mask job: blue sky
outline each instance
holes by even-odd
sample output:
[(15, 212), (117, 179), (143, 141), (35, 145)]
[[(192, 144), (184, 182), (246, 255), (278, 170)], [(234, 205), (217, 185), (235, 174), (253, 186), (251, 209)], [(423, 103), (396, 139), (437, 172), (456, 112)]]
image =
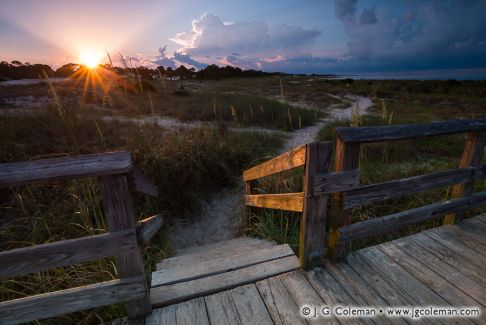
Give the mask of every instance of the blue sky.
[(2, 0), (0, 15), (0, 60), (15, 60), (46, 63), (54, 66), (79, 61), (83, 51), (95, 52), (104, 60), (104, 50), (109, 51), (116, 62), (119, 52), (135, 64), (175, 66), (182, 64), (199, 68), (211, 63), (274, 71), (310, 73), (361, 73), (456, 69), (473, 70), (486, 68), (486, 0), (397, 0), (393, 1), (375, 0), (289, 1), (229, 1), (120, 1)]

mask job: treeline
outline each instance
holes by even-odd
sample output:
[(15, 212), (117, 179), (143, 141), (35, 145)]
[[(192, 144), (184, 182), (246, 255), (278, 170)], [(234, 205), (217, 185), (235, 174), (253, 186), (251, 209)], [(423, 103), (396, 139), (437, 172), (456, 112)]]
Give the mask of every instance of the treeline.
[(32, 64), (28, 63), (28, 62), (24, 64), (19, 61), (13, 61), (10, 63), (3, 61), (0, 64), (0, 81), (4, 80), (15, 79), (21, 79), (38, 78), (44, 70), (49, 76), (55, 76), (55, 73), (49, 65), (43, 64)]
[[(193, 68), (186, 68), (183, 64), (176, 69), (160, 66), (154, 69), (141, 66), (136, 68), (112, 66), (108, 64), (99, 65), (120, 75), (127, 75), (131, 74), (140, 76), (143, 79), (173, 78), (190, 79), (204, 79), (215, 80), (231, 78), (274, 76), (284, 75), (284, 73), (270, 73), (254, 70), (243, 70), (237, 67), (228, 66), (222, 67), (215, 65), (209, 65), (203, 69), (197, 71)], [(44, 70), (49, 76), (64, 77), (70, 77), (81, 69), (88, 69), (84, 66), (79, 64), (71, 63), (65, 64), (54, 71), (49, 65), (41, 64), (22, 63), (19, 61), (14, 61), (10, 62), (2, 61), (0, 64), (0, 80), (38, 78)]]

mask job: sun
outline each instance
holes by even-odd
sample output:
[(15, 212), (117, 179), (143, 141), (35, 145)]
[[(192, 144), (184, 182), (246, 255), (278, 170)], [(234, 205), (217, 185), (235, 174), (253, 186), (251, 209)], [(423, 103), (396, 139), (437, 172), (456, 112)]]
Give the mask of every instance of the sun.
[(101, 62), (101, 55), (100, 55), (93, 51), (85, 51), (80, 54), (80, 59), (82, 64), (86, 65), (88, 68), (93, 69), (97, 67)]

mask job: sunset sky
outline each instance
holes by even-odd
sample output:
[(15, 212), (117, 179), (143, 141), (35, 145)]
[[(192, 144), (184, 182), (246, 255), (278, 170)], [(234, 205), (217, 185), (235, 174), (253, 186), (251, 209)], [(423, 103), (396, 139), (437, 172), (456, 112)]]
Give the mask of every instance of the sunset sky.
[(84, 52), (94, 53), (106, 61), (105, 49), (111, 54), (116, 64), (120, 53), (131, 58), (134, 65), (193, 66), (199, 69), (211, 63), (272, 71), (320, 73), (381, 72), (456, 69), (473, 72), (486, 70), (486, 0), (441, 1), (431, 0), (400, 0), (392, 1), (378, 0), (292, 1), (288, 0), (270, 1), (255, 0), (237, 1), (224, 0), (202, 1), (128, 1), (2, 0), (0, 14), (0, 60), (15, 60), (46, 63), (55, 67), (70, 62), (79, 62)]

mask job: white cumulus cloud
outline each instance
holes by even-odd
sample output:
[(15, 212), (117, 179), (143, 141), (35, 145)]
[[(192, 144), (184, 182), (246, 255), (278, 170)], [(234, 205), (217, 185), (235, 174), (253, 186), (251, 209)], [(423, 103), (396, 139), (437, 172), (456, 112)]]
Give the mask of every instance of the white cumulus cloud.
[(193, 21), (191, 29), (185, 32), (179, 33), (170, 39), (183, 47), (177, 51), (196, 57), (224, 57), (238, 55), (246, 58), (250, 56), (256, 58), (275, 57), (279, 55), (296, 55), (303, 52), (303, 49), (312, 44), (321, 33), (319, 30), (307, 30), (299, 26), (291, 26), (284, 24), (273, 26), (269, 26), (264, 22), (259, 21), (255, 22), (225, 22), (219, 17), (213, 14), (205, 13), (200, 18)]

